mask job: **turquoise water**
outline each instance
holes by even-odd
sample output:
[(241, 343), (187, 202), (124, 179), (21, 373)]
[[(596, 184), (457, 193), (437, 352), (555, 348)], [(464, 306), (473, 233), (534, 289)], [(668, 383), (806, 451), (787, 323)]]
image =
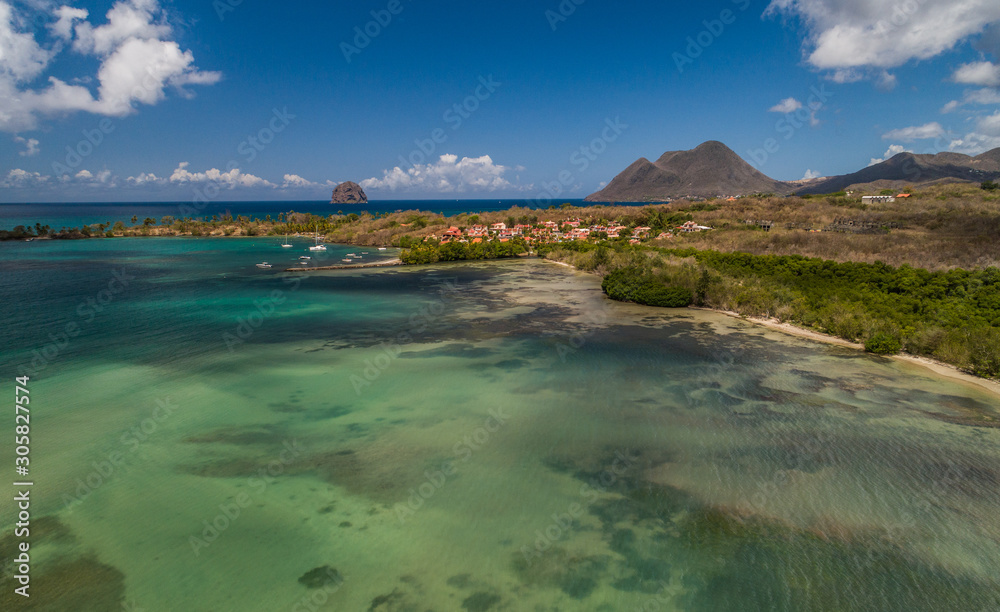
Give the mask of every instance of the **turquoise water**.
[[(913, 365), (790, 337), (712, 313), (652, 309), (606, 301), (595, 278), (541, 261), (285, 274), (308, 243), (283, 251), (272, 238), (0, 243), (3, 374), (0, 393), (13, 395), (12, 379), (21, 367), (32, 372), (32, 605), (11, 596), (12, 496), (2, 495), (3, 609), (103, 610), (1000, 610), (1000, 441), (996, 395)], [(332, 247), (328, 258), (336, 261), (359, 247)], [(0, 465), (13, 465), (13, 450), (3, 446)], [(264, 259), (280, 265), (265, 271), (253, 266)]]

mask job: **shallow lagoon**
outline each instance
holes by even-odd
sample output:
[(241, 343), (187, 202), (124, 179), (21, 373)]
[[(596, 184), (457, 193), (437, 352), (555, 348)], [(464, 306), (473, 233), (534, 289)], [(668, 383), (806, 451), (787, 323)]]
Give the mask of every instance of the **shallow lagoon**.
[[(256, 261), (291, 257), (258, 240), (179, 239), (0, 244), (4, 322), (4, 371), (14, 372), (71, 320), (83, 330), (33, 378), (33, 605), (38, 609), (248, 610), (1000, 610), (1000, 441), (996, 396), (912, 365), (783, 335), (714, 313), (649, 309), (605, 301), (597, 279), (537, 260), (401, 269), (317, 273), (298, 280), (252, 267)], [(90, 319), (76, 309), (105, 287), (115, 270), (136, 278)], [(13, 456), (5, 446), (0, 461), (9, 466)], [(6, 497), (0, 505), (8, 518), (13, 506)]]

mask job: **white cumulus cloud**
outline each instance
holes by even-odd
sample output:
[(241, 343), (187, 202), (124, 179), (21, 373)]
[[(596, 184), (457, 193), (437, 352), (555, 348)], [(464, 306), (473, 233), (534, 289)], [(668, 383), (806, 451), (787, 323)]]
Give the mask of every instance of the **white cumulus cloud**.
[(812, 169), (808, 169), (802, 179), (803, 180), (809, 180), (821, 177), (822, 175), (820, 172), (811, 170)]
[(13, 139), (17, 142), (25, 145), (25, 150), (19, 152), (19, 155), (23, 157), (28, 157), (36, 155), (40, 152), (39, 146), (40, 142), (36, 139), (32, 138), (27, 139), (17, 136)]
[[(47, 20), (48, 29), (60, 42), (46, 49), (35, 38), (34, 33), (22, 31), (19, 26), (29, 15), (16, 13), (10, 1), (0, 0), (0, 131), (19, 131), (36, 129), (43, 117), (81, 112), (110, 116), (124, 116), (135, 112), (137, 104), (153, 105), (164, 99), (169, 87), (186, 96), (192, 95), (183, 88), (187, 85), (210, 85), (221, 80), (221, 73), (199, 70), (194, 64), (193, 55), (171, 40), (172, 28), (157, 0), (118, 0), (106, 14), (106, 23), (97, 25), (88, 21), (89, 14), (86, 10), (63, 6), (56, 8), (49, 6), (34, 7), (42, 21)], [(28, 84), (44, 74), (56, 56), (63, 52), (69, 40), (74, 53), (95, 57), (99, 63), (96, 93), (87, 87), (93, 75), (81, 75), (67, 82), (50, 74), (41, 87)]]
[(785, 114), (794, 112), (802, 108), (803, 104), (793, 97), (789, 97), (780, 101), (778, 104), (770, 108), (769, 112), (785, 113)]
[(14, 188), (35, 187), (47, 183), (51, 177), (35, 172), (30, 172), (16, 168), (9, 171), (6, 177), (0, 181), (0, 186), (7, 188)]
[(153, 172), (142, 172), (137, 175), (122, 178), (106, 168), (95, 172), (85, 169), (69, 174), (53, 177), (19, 169), (12, 170), (5, 176), (0, 176), (0, 188), (36, 188), (51, 193), (53, 189), (61, 188), (66, 193), (74, 193), (72, 189), (104, 190), (110, 198), (117, 190), (127, 189), (134, 193), (144, 190), (155, 194), (189, 195), (192, 187), (205, 188), (209, 183), (228, 191), (256, 192), (261, 196), (281, 190), (302, 192), (311, 196), (322, 190), (333, 188), (338, 184), (329, 180), (322, 182), (313, 182), (297, 174), (285, 174), (282, 183), (273, 182), (235, 168), (224, 171), (214, 168), (202, 171), (191, 171), (189, 162), (181, 162), (171, 173), (159, 175)]
[(962, 137), (954, 139), (949, 145), (948, 149), (951, 151), (971, 155), (976, 155), (992, 149), (1000, 147), (1000, 136), (985, 134), (977, 132), (971, 132)]
[(1000, 66), (987, 61), (964, 64), (957, 69), (953, 75), (952, 79), (957, 83), (982, 86), (987, 87), (996, 87), (1000, 86)]
[(279, 186), (283, 189), (294, 189), (298, 188), (307, 189), (314, 189), (331, 188), (336, 187), (338, 183), (328, 180), (324, 182), (314, 182), (304, 178), (296, 174), (285, 174), (283, 178), (283, 183)]
[(368, 189), (383, 189), (393, 191), (405, 190), (446, 193), (477, 191), (495, 191), (499, 189), (510, 189), (514, 187), (503, 175), (512, 168), (506, 166), (495, 164), (489, 155), (474, 158), (464, 157), (460, 159), (454, 154), (444, 154), (433, 164), (418, 164), (405, 171), (399, 167), (383, 171), (382, 178), (372, 177), (361, 182), (362, 187)]
[(295, 174), (285, 174), (283, 178), (283, 187), (318, 187), (320, 185)]
[(55, 36), (61, 39), (68, 41), (72, 39), (74, 27), (77, 21), (85, 20), (89, 15), (88, 11), (84, 9), (80, 9), (67, 6), (62, 6), (57, 9), (53, 13), (56, 18), (55, 22), (48, 25), (49, 31)]
[(957, 44), (981, 33), (991, 24), (1000, 21), (1000, 4), (994, 0), (916, 0), (909, 2), (894, 0), (772, 0), (764, 15), (797, 18), (805, 26), (804, 49), (806, 61), (815, 68), (832, 71), (831, 76), (840, 83), (872, 77), (884, 88), (895, 84), (894, 78), (885, 70), (901, 66), (912, 60), (929, 59), (954, 48)]
[(244, 174), (238, 169), (233, 169), (226, 172), (214, 168), (201, 172), (193, 173), (187, 170), (189, 162), (181, 162), (168, 179), (172, 183), (199, 183), (210, 182), (220, 184), (230, 189), (238, 187), (275, 187), (275, 184), (251, 174)]
[(872, 158), (867, 166), (877, 165), (875, 164), (881, 163), (891, 158), (900, 153), (907, 152), (911, 152), (905, 146), (894, 144), (889, 146), (889, 147), (885, 153), (881, 158)]
[(159, 177), (152, 173), (144, 173), (139, 174), (138, 176), (131, 176), (126, 179), (127, 183), (134, 186), (153, 185), (161, 185), (166, 184), (167, 179)]
[(966, 91), (962, 99), (950, 101), (940, 111), (946, 114), (954, 111), (964, 106), (971, 106), (975, 105), (982, 106), (990, 106), (1000, 104), (1000, 90), (989, 88), (978, 89)]
[(882, 138), (886, 140), (897, 140), (905, 142), (911, 142), (916, 140), (938, 138), (947, 134), (944, 128), (937, 122), (932, 122), (924, 125), (907, 127), (889, 131), (882, 135)]

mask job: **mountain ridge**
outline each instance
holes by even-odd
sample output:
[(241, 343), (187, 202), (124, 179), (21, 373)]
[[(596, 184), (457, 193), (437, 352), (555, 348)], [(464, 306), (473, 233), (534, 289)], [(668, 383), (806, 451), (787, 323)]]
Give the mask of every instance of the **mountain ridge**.
[(770, 178), (754, 168), (724, 144), (710, 139), (692, 150), (666, 151), (653, 163), (643, 156), (635, 161), (601, 190), (587, 197), (585, 201), (644, 201), (654, 199), (671, 199), (681, 197), (716, 197), (760, 191), (765, 192), (791, 191), (791, 185)]
[(832, 193), (876, 183), (879, 188), (900, 188), (904, 186), (956, 181), (982, 182), (988, 180), (1000, 180), (1000, 147), (975, 156), (951, 152), (932, 154), (899, 153), (891, 158), (849, 174), (795, 181), (780, 181), (763, 174), (721, 142), (710, 140), (691, 150), (666, 151), (654, 163), (642, 156), (616, 176), (604, 188), (584, 198), (589, 202), (663, 201), (687, 197), (701, 198), (746, 195), (751, 193), (800, 194), (815, 194)]
[(872, 165), (853, 173), (831, 177), (808, 186), (797, 193), (806, 194), (817, 194), (838, 192), (856, 186), (877, 182), (900, 187), (947, 180), (958, 180), (978, 182), (1000, 178), (1000, 147), (974, 157), (960, 153), (946, 152), (935, 154), (916, 154), (908, 152), (902, 152), (880, 163)]

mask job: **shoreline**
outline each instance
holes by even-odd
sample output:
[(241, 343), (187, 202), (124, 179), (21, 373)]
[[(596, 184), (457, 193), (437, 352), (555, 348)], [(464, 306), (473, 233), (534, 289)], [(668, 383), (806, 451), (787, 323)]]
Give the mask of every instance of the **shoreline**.
[[(818, 342), (857, 350), (864, 352), (864, 345), (848, 341), (835, 336), (773, 319), (766, 319), (742, 315), (736, 312), (717, 309), (692, 306), (688, 308), (721, 314), (793, 336)], [(894, 355), (885, 355), (885, 357), (919, 366), (936, 374), (955, 381), (974, 385), (1000, 398), (1000, 381), (975, 376), (967, 373), (955, 366), (926, 357), (902, 353)]]
[[(843, 347), (865, 352), (863, 344), (851, 342), (832, 335), (777, 320), (746, 316), (733, 311), (694, 306), (689, 306), (690, 309), (717, 313), (748, 322), (793, 336), (826, 344)], [(1000, 381), (975, 376), (967, 373), (955, 366), (926, 357), (902, 353), (886, 357), (921, 367), (930, 371), (937, 375), (962, 383), (973, 385), (1000, 398)], [(540, 258), (546, 262), (570, 268), (581, 273), (587, 273), (567, 263)]]

